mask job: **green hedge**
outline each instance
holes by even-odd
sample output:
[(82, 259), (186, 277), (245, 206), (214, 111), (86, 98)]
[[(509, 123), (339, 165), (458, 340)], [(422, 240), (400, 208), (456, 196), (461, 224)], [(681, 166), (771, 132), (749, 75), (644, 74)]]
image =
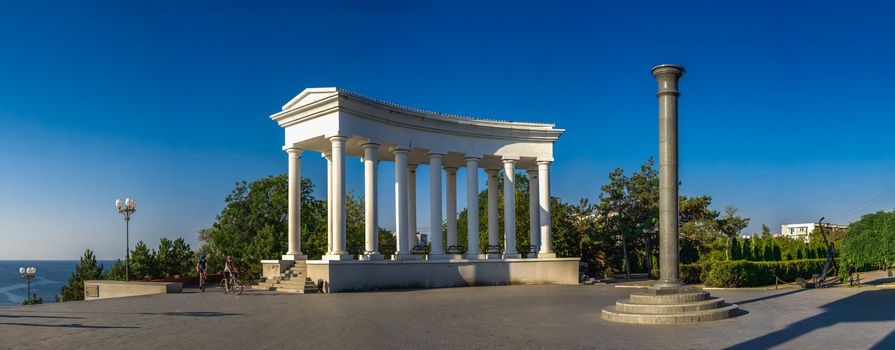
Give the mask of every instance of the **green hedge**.
[[(701, 283), (701, 276), (703, 272), (703, 264), (695, 263), (693, 264), (681, 264), (679, 270), (679, 277), (684, 283), (691, 284), (697, 284)], [(653, 269), (650, 274), (651, 279), (659, 279), (660, 273), (660, 269)]]
[[(784, 281), (791, 282), (800, 277), (806, 279), (815, 274), (821, 273), (826, 259), (804, 259), (796, 260), (769, 262), (749, 261), (742, 260), (732, 261), (716, 261), (703, 263), (685, 264), (680, 265), (680, 279), (686, 284), (703, 284), (709, 287), (750, 287), (771, 285), (775, 283), (775, 277), (779, 278)], [(651, 275), (655, 280), (659, 275), (659, 270), (653, 270)]]
[(708, 287), (749, 287), (770, 285), (775, 284), (775, 277), (790, 283), (798, 278), (809, 278), (814, 274), (821, 274), (826, 259), (804, 259), (797, 260), (774, 262), (734, 261), (718, 261), (705, 264), (701, 273), (701, 281)]

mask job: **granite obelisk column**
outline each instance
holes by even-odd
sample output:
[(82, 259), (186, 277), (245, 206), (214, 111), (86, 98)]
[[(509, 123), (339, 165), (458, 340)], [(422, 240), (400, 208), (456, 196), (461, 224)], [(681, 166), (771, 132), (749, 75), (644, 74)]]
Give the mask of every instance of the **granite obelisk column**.
[(630, 298), (617, 301), (615, 305), (602, 308), (602, 318), (610, 321), (639, 324), (675, 324), (713, 321), (733, 317), (740, 313), (736, 304), (726, 304), (723, 299), (710, 297), (709, 293), (698, 288), (684, 286), (679, 277), (678, 216), (678, 125), (677, 104), (679, 95), (678, 82), (685, 72), (683, 67), (670, 64), (662, 64), (654, 67), (651, 71), (658, 84), (659, 122), (659, 230), (660, 278), (653, 286), (631, 294)]
[(659, 208), (660, 278), (654, 287), (658, 289), (665, 289), (678, 288), (683, 285), (679, 278), (678, 215), (678, 110), (678, 82), (685, 72), (683, 67), (670, 64), (663, 64), (652, 68), (652, 74), (658, 82), (659, 122)]

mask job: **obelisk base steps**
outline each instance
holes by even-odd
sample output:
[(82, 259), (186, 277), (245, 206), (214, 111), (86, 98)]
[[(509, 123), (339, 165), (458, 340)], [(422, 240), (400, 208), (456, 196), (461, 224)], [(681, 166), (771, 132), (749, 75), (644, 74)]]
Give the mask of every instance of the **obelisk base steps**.
[(676, 324), (715, 321), (737, 316), (740, 312), (736, 304), (726, 304), (722, 298), (711, 298), (709, 294), (697, 288), (683, 286), (678, 288), (649, 288), (633, 293), (629, 299), (620, 300), (614, 305), (603, 308), (601, 318), (615, 322), (638, 324)]

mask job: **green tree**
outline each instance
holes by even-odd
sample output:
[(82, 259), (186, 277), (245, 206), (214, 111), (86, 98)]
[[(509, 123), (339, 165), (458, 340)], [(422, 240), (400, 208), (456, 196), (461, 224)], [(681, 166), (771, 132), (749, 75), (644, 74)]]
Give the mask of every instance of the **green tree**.
[(346, 211), (346, 247), (349, 253), (356, 256), (363, 254), (365, 246), (365, 206), (364, 199), (353, 192), (349, 192), (345, 197)]
[(763, 238), (773, 237), (770, 231), (770, 228), (764, 224), (762, 224), (762, 232), (761, 234)]
[[(287, 238), (288, 190), (288, 179), (286, 175), (278, 175), (264, 178), (248, 183), (244, 181), (236, 184), (235, 188), (225, 199), (225, 206), (211, 227), (200, 231), (199, 239), (202, 244), (199, 252), (205, 254), (210, 263), (211, 271), (221, 271), (223, 256), (232, 256), (238, 269), (249, 276), (261, 274), (260, 260), (275, 258), (286, 251)], [(313, 259), (319, 258), (326, 250), (326, 202), (314, 199), (312, 195), (314, 186), (309, 179), (303, 177), (301, 195), (301, 219), (302, 251)], [(348, 205), (349, 215), (353, 212)]]
[(597, 208), (598, 215), (602, 220), (602, 225), (613, 237), (617, 237), (621, 244), (623, 261), (622, 265), (625, 270), (626, 277), (629, 278), (631, 273), (628, 246), (629, 235), (633, 234), (635, 222), (630, 215), (632, 205), (630, 197), (628, 195), (628, 177), (624, 175), (624, 170), (621, 168), (617, 168), (609, 173), (609, 183), (601, 187), (601, 192), (599, 196), (600, 202)]
[(96, 280), (103, 279), (104, 275), (104, 270), (103, 266), (98, 264), (93, 252), (88, 249), (80, 259), (66, 285), (62, 286), (60, 291), (61, 295), (61, 301), (65, 302), (69, 301), (84, 300), (84, 281), (89, 280)]
[(176, 276), (193, 276), (195, 271), (194, 267), (196, 263), (189, 245), (183, 238), (179, 238), (172, 240), (161, 237), (157, 252), (158, 276), (169, 278)]
[(743, 255), (743, 259), (749, 261), (753, 260), (753, 254), (752, 243), (750, 239), (749, 238), (745, 238), (742, 247)]
[[(737, 215), (737, 208), (730, 206), (725, 206), (724, 214), (719, 221), (719, 224), (722, 234), (727, 237), (728, 245), (731, 239), (739, 236), (740, 232), (747, 227), (750, 220), (749, 218), (744, 218)], [(728, 251), (727, 260), (731, 260), (730, 252)]]
[(22, 303), (22, 305), (30, 305), (43, 304), (43, 300), (42, 297), (38, 297), (36, 293), (33, 293), (31, 298), (26, 298)]
[(729, 252), (729, 260), (739, 260), (743, 259), (741, 246), (737, 237), (732, 238), (734, 239), (729, 240), (729, 246), (727, 251)]
[(178, 274), (179, 267), (178, 266), (177, 258), (173, 253), (173, 243), (169, 238), (161, 238), (156, 252), (157, 266), (156, 270), (157, 274), (157, 277), (166, 278)]
[(895, 211), (887, 212), (882, 211), (862, 216), (859, 220), (849, 225), (848, 232), (844, 237), (841, 246), (841, 258), (849, 269), (860, 271), (879, 268), (886, 268), (895, 265)]
[(157, 253), (146, 245), (143, 241), (139, 241), (135, 246), (131, 253), (130, 266), (130, 273), (137, 279), (152, 278), (158, 276), (158, 266)]
[(781, 247), (780, 247), (775, 240), (772, 248), (773, 260), (774, 261), (782, 261), (783, 259)]
[(192, 276), (196, 276), (195, 266), (198, 260), (194, 257), (194, 253), (188, 243), (181, 236), (173, 241), (171, 254), (174, 258), (174, 263), (170, 264), (177, 270), (170, 271), (171, 275)]
[[(204, 254), (206, 259), (207, 269), (209, 273), (221, 272), (223, 269), (223, 263), (224, 257), (223, 253), (219, 252), (213, 243), (212, 238), (216, 233), (217, 231), (213, 226), (211, 227), (205, 228), (198, 231), (198, 240), (200, 243), (200, 247), (197, 252), (197, 256)], [(195, 260), (198, 261), (198, 256)]]
[[(516, 246), (518, 253), (525, 255), (529, 250), (530, 243), (529, 230), (529, 209), (528, 178), (521, 174), (514, 174), (516, 222)], [(478, 197), (479, 207), (479, 230), (478, 234), (480, 251), (485, 254), (488, 245), (487, 188), (479, 193)], [(503, 211), (503, 175), (502, 171), (498, 177), (498, 206), (497, 210), (498, 222), (498, 243), (502, 252), (505, 246)], [(459, 212), (457, 222), (458, 244), (467, 248), (468, 228), (467, 222), (468, 218), (467, 208), (465, 208)], [(558, 256), (565, 253), (557, 248), (557, 240), (563, 233), (556, 234), (558, 226), (562, 232), (566, 232), (556, 220), (569, 225), (574, 221), (563, 217), (558, 219), (555, 212), (550, 212), (553, 219), (552, 225), (554, 232), (554, 249)], [(559, 210), (565, 214), (565, 209), (555, 196), (551, 201), (551, 211), (559, 204)], [(574, 245), (578, 248), (579, 242), (575, 241)]]
[[(679, 196), (679, 222), (681, 226), (679, 230), (680, 245), (680, 261), (685, 264), (710, 259), (712, 244), (721, 237), (718, 220), (719, 212), (709, 209), (712, 200), (710, 196), (704, 195), (695, 197)], [(726, 246), (722, 244), (718, 245), (726, 250)]]
[[(390, 255), (394, 254), (396, 247), (396, 240), (394, 232), (382, 227), (378, 227), (378, 234), (379, 250), (381, 254), (386, 255)], [(458, 230), (459, 232), (459, 225)]]
[(654, 166), (654, 161), (652, 156), (640, 167), (640, 171), (632, 174), (627, 183), (627, 192), (631, 202), (630, 213), (635, 226), (634, 235), (639, 235), (644, 245), (645, 263), (647, 272), (652, 270), (653, 247), (658, 243), (658, 222), (659, 210), (658, 206), (659, 198), (659, 186), (658, 173)]
[(106, 276), (106, 280), (114, 280), (125, 281), (126, 279), (125, 274), (126, 276), (125, 265), (121, 259), (117, 259), (110, 269)]

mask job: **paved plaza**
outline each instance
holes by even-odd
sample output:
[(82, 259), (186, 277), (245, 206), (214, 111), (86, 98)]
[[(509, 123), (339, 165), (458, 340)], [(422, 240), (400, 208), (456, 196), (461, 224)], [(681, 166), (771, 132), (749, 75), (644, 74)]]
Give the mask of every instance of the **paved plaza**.
[(360, 293), (295, 295), (253, 291), (237, 296), (186, 289), (185, 293), (30, 306), (0, 308), (0, 348), (81, 349), (211, 348), (228, 347), (248, 349), (278, 348), (305, 349), (519, 349), (546, 348), (569, 349), (592, 348), (619, 349), (729, 349), (800, 348), (841, 349), (895, 349), (895, 289), (871, 286), (822, 290), (783, 289), (779, 290), (713, 290), (712, 294), (739, 304), (745, 313), (733, 319), (692, 325), (648, 326), (611, 323), (600, 318), (601, 308), (627, 296), (634, 289), (608, 285), (586, 286), (542, 285), (456, 288)]

